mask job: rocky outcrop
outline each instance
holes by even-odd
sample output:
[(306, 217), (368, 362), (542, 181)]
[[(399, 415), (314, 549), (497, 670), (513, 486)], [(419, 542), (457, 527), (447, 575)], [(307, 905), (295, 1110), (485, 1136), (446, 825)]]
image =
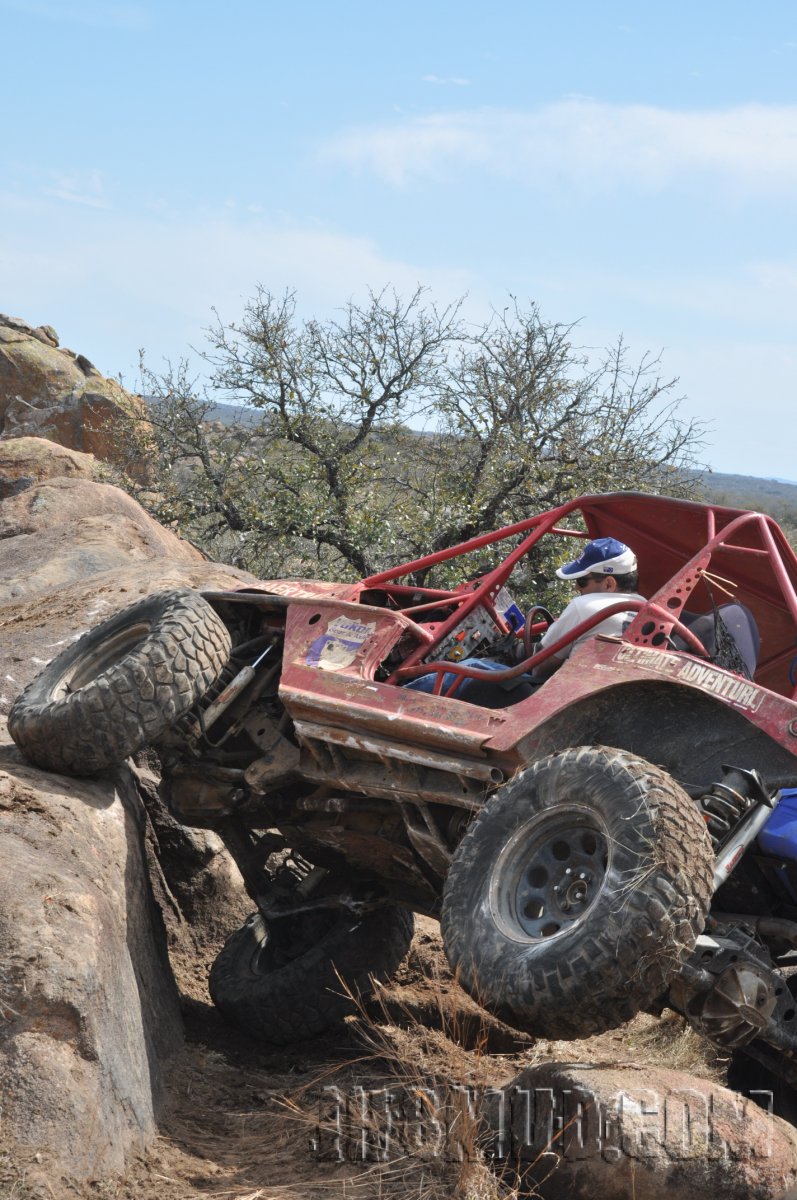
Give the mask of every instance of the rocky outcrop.
[(27, 444), (36, 441), (37, 480), (19, 489), (14, 485), (31, 476), (26, 456), (19, 454), (19, 475), (13, 476), (14, 442), (0, 442), (0, 468), (4, 462), (11, 493), (0, 505), (0, 713), (7, 713), (14, 697), (68, 641), (76, 639), (91, 626), (153, 590), (170, 587), (233, 588), (246, 586), (254, 578), (242, 571), (206, 560), (202, 553), (154, 521), (131, 497), (116, 487), (84, 477), (54, 475), (66, 451), (45, 439), (22, 439)]
[(58, 336), (50, 326), (32, 327), (20, 319), (0, 314), (0, 438), (44, 437), (74, 450), (92, 453), (100, 460), (125, 465), (128, 457), (121, 443), (120, 429), (129, 418), (146, 419), (144, 402), (113, 380), (105, 378), (85, 356), (59, 346)]
[(93, 479), (97, 477), (98, 465), (93, 455), (58, 446), (48, 440), (35, 437), (23, 437), (10, 440), (0, 440), (0, 501), (16, 494), (43, 480), (55, 477)]
[(488, 1107), (493, 1149), (506, 1177), (510, 1173), (518, 1184), (517, 1194), (548, 1200), (624, 1200), (632, 1196), (637, 1200), (693, 1200), (698, 1196), (721, 1196), (725, 1200), (793, 1200), (797, 1195), (797, 1131), (744, 1096), (710, 1081), (683, 1072), (647, 1066), (547, 1062), (525, 1070), (490, 1100)]
[(35, 1151), (42, 1176), (52, 1183), (59, 1173), (84, 1179), (122, 1171), (133, 1154), (154, 1138), (166, 1064), (182, 1035), (178, 996), (169, 968), (164, 931), (147, 884), (143, 831), (144, 816), (128, 773), (97, 782), (71, 781), (35, 770), (22, 763), (2, 724), (0, 735), (0, 844), (4, 868), (0, 876), (0, 1068), (3, 1080), (3, 1136), (12, 1139), (20, 1153)]
[[(163, 1075), (169, 1054), (180, 1045), (180, 1006), (166, 951), (188, 955), (195, 935), (191, 924), (213, 914), (215, 937), (227, 921), (227, 933), (240, 923), (242, 896), (239, 877), (217, 838), (200, 830), (187, 832), (185, 862), (176, 843), (168, 852), (184, 868), (172, 888), (167, 856), (160, 856), (158, 825), (150, 819), (147, 803), (156, 803), (155, 782), (144, 764), (92, 781), (68, 779), (32, 769), (10, 743), (0, 719), (0, 1069), (3, 1079), (2, 1148), (24, 1157), (49, 1185), (61, 1173), (77, 1178), (102, 1177), (124, 1169), (131, 1156), (155, 1137)], [(23, 439), (24, 444), (0, 443), (0, 465), (8, 490), (0, 505), (0, 710), (6, 714), (16, 695), (64, 645), (107, 616), (153, 590), (171, 586), (235, 589), (253, 581), (246, 573), (206, 561), (200, 552), (158, 525), (124, 492), (93, 480), (94, 460), (43, 440)], [(175, 825), (169, 837), (179, 840), (181, 828)]]
[(152, 520), (130, 496), (114, 487), (77, 478), (52, 478), (30, 487), (0, 504), (0, 604), (50, 591), (103, 574), (133, 570), (137, 567), (154, 561), (173, 566), (205, 563), (203, 554)]

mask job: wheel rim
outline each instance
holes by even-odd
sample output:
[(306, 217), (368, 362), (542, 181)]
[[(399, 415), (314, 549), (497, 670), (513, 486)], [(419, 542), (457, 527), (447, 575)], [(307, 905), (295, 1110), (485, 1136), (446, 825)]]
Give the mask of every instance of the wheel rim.
[(340, 913), (330, 910), (320, 910), (316, 912), (281, 918), (270, 922), (258, 914), (252, 917), (256, 943), (252, 951), (249, 963), (250, 970), (253, 975), (269, 974), (293, 962), (315, 947), (334, 927), (340, 920)]
[(62, 675), (52, 693), (53, 699), (60, 700), (82, 689), (128, 655), (149, 636), (151, 629), (150, 622), (138, 622), (134, 625), (128, 626), (105, 640), (92, 652), (84, 657)]
[(572, 930), (584, 920), (601, 895), (611, 862), (611, 842), (605, 826), (592, 810), (578, 805), (562, 805), (536, 815), (516, 830), (497, 859), (489, 880), (489, 901), (495, 921), (507, 936), (516, 941), (547, 942)]

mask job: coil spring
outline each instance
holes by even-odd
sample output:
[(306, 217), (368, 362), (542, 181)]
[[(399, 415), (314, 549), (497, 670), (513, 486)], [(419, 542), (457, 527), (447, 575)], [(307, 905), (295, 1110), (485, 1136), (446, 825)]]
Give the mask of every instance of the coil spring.
[(216, 681), (188, 712), (184, 713), (174, 724), (173, 729), (179, 735), (190, 738), (194, 737), (197, 732), (197, 722), (196, 715), (198, 711), (204, 712), (215, 699), (232, 682), (240, 667), (233, 656), (226, 664)]
[(725, 843), (746, 814), (750, 806), (751, 801), (739, 792), (724, 783), (717, 782), (713, 784), (710, 791), (698, 799), (715, 852)]

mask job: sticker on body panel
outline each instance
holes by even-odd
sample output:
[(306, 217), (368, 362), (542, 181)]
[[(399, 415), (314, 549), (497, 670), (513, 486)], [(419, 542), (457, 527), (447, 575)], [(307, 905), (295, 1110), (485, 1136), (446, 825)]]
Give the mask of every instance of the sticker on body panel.
[(339, 616), (330, 621), (323, 633), (311, 642), (305, 660), (306, 664), (326, 671), (337, 671), (350, 666), (361, 651), (364, 644), (374, 632), (377, 623), (365, 623), (349, 617)]
[(649, 670), (698, 687), (749, 711), (757, 711), (764, 697), (764, 693), (748, 680), (695, 660), (686, 661), (658, 650), (624, 644), (615, 655), (614, 661), (634, 664)]

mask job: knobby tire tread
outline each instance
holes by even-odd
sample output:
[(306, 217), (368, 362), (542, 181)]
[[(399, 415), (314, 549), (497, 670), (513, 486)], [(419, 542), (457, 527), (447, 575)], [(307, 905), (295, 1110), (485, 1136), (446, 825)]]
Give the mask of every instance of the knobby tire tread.
[[(88, 632), (49, 664), (18, 697), (9, 716), (9, 732), (27, 759), (40, 768), (71, 775), (90, 775), (114, 765), (156, 739), (194, 705), (219, 676), (230, 656), (230, 636), (220, 617), (200, 595), (186, 588), (148, 596)], [(85, 685), (65, 697), (53, 696), (62, 679), (81, 662), (89, 660), (113, 633), (142, 621), (150, 621), (149, 635)]]
[[(705, 826), (693, 802), (671, 777), (651, 764), (626, 752), (602, 747), (578, 747), (539, 761), (494, 795), (470, 827), (457, 850), (445, 887), (441, 923), (447, 957), (463, 986), (481, 1003), (511, 1024), (550, 1039), (583, 1038), (621, 1025), (660, 996), (702, 931), (713, 891), (713, 854)], [(564, 936), (537, 943), (531, 951), (505, 937), (492, 918), (483, 895), (490, 864), (517, 823), (528, 817), (539, 780), (551, 772), (557, 772), (565, 787), (578, 777), (585, 796), (591, 784), (617, 787), (618, 802), (625, 808), (623, 862), (638, 860), (636, 869), (614, 903), (606, 903)]]
[(210, 971), (209, 994), (222, 1014), (256, 1040), (282, 1045), (314, 1037), (357, 1011), (357, 1003), (345, 993), (347, 989), (362, 1000), (373, 993), (375, 980), (383, 983), (390, 979), (409, 950), (414, 928), (414, 914), (402, 908), (386, 907), (367, 912), (359, 921), (355, 918), (336, 923), (318, 942), (290, 963), (262, 972), (252, 971), (251, 960), (258, 946), (255, 915), (228, 939)]

